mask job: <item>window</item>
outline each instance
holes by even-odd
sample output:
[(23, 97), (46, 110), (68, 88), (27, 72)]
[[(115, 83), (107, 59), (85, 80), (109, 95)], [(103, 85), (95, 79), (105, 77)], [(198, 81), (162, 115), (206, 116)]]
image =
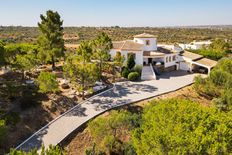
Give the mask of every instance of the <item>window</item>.
[(166, 63), (168, 63), (168, 57), (166, 57)]
[(150, 45), (150, 40), (146, 40), (146, 44), (147, 46)]
[(173, 58), (173, 61), (176, 61), (176, 56), (174, 54)]
[(171, 62), (171, 55), (169, 58), (169, 62)]

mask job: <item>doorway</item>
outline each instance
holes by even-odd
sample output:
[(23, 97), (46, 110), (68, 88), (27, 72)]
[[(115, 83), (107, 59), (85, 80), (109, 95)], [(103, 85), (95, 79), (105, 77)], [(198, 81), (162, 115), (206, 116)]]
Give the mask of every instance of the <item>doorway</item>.
[(148, 58), (148, 64), (152, 64), (152, 58)]

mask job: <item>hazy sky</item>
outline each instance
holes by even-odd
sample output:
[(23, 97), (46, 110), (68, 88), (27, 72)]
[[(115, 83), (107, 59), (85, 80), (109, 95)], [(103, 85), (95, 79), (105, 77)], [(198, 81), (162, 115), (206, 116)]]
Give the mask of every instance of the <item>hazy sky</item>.
[(176, 26), (199, 25), (205, 25), (232, 24), (232, 0), (1, 0), (0, 7), (0, 25), (13, 25), (32, 26), (36, 26), (38, 21), (40, 20), (39, 15), (46, 12), (46, 10), (51, 9), (59, 12), (64, 22), (64, 26), (112, 26), (116, 25), (123, 26)]

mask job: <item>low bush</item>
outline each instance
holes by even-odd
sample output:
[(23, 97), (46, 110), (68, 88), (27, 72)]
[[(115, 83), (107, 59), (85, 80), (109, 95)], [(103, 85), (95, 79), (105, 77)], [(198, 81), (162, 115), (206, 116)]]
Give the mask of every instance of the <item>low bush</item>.
[(41, 72), (39, 76), (38, 77), (37, 82), (39, 85), (39, 92), (44, 93), (54, 93), (59, 92), (59, 84), (56, 78), (56, 75), (52, 73), (46, 72)]
[(141, 76), (142, 70), (142, 66), (140, 65), (136, 65), (133, 70), (135, 71), (133, 72), (136, 72), (140, 74)]
[(140, 78), (140, 76), (138, 72), (131, 72), (128, 76), (128, 80), (133, 81), (138, 81)]
[(130, 73), (129, 69), (126, 67), (125, 66), (122, 70), (122, 77), (127, 78), (128, 78), (128, 76)]

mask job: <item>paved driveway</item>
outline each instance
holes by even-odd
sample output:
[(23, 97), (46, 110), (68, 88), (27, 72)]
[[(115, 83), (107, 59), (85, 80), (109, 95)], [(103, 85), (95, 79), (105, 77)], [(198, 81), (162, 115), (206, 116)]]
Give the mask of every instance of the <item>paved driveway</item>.
[(152, 97), (165, 93), (179, 89), (192, 83), (195, 76), (195, 74), (188, 74), (183, 71), (176, 71), (168, 73), (161, 75), (158, 80), (145, 81), (139, 82), (127, 82), (117, 83), (115, 88), (109, 90), (92, 98), (85, 102), (76, 106), (66, 113), (57, 119), (53, 121), (43, 128), (34, 134), (20, 145), (16, 148), (27, 151), (33, 148), (41, 149), (42, 143), (47, 148), (50, 144), (55, 145), (59, 143), (72, 132), (92, 118), (102, 113), (103, 112), (118, 106), (120, 106), (146, 99)]

